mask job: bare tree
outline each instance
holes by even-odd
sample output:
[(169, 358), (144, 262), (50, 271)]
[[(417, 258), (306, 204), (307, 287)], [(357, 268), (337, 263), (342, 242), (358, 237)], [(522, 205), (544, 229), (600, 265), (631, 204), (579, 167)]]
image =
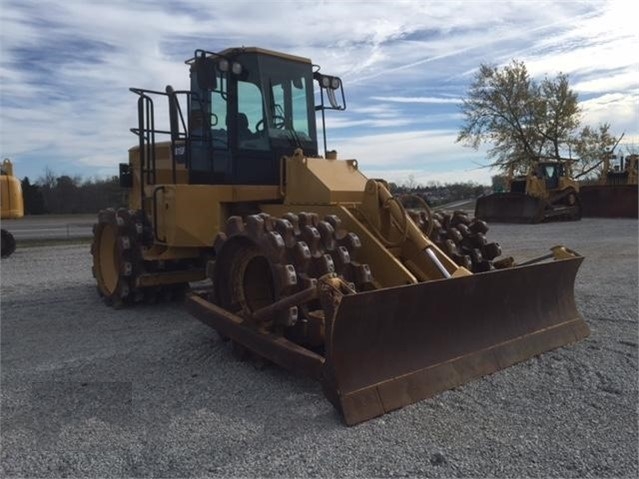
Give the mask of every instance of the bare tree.
[(502, 68), (481, 63), (461, 108), (466, 119), (456, 140), (476, 149), (484, 142), (493, 146), (487, 152), (492, 161), (490, 165), (504, 172), (512, 165), (516, 171), (524, 171), (541, 157), (560, 158), (563, 151), (569, 147), (572, 132), (579, 126), (579, 110), (577, 94), (570, 89), (567, 75), (560, 74), (555, 78), (545, 78), (540, 84), (531, 78), (523, 62), (515, 60)]

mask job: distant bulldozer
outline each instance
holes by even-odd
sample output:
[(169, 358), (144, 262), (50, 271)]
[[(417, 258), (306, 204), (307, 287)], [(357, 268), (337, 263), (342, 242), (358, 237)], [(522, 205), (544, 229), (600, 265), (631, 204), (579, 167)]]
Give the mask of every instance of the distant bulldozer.
[(638, 169), (639, 155), (633, 154), (625, 157), (620, 157), (617, 164), (611, 160), (618, 159), (613, 155), (606, 156), (602, 161), (603, 165), (600, 177), (596, 184), (581, 185), (580, 194), (584, 217), (615, 217), (638, 218)]
[(477, 198), (475, 217), (489, 222), (520, 223), (537, 223), (552, 219), (565, 220), (577, 220), (581, 218), (581, 207), (579, 195), (579, 184), (572, 178), (571, 163), (566, 160), (548, 160), (536, 162), (525, 175), (513, 176), (512, 168), (508, 175), (509, 192), (494, 193)]

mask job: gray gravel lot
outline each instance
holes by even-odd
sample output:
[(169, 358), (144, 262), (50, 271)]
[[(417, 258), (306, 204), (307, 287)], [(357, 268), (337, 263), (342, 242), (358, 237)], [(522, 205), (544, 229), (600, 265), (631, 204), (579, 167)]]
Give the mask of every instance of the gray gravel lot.
[(552, 352), (374, 420), (348, 429), (322, 394), (319, 384), (271, 366), (260, 371), (248, 363), (238, 362), (214, 332), (188, 315), (180, 304), (168, 303), (117, 311), (105, 307), (95, 293), (87, 244), (23, 248), (1, 263), (1, 477), (184, 477), (207, 476), (285, 477), (380, 477), (403, 476), (461, 477), (638, 477), (638, 224), (636, 220), (585, 219), (580, 222), (537, 225), (492, 225), (489, 238), (500, 242), (504, 250), (522, 260), (545, 252), (551, 245), (564, 244), (587, 256), (575, 284), (577, 303), (593, 334), (581, 343)]

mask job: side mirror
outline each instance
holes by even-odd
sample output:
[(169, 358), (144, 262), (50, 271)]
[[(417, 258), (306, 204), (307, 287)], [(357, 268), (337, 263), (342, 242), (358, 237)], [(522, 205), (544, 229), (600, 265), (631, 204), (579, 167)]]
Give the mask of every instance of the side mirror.
[(217, 85), (215, 69), (215, 63), (211, 57), (200, 56), (195, 58), (194, 68), (197, 78), (198, 86), (204, 90), (212, 90), (216, 89)]

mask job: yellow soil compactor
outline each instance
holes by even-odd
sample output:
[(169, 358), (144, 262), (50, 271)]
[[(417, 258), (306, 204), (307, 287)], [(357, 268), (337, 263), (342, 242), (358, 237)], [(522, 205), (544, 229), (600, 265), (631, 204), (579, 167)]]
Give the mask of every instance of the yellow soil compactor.
[[(189, 61), (191, 85), (188, 91), (131, 89), (138, 95), (138, 144), (129, 150), (129, 163), (119, 165), (121, 184), (131, 189), (128, 208), (101, 210), (92, 243), (93, 271), (99, 291), (107, 303), (118, 307), (184, 293), (190, 282), (210, 278), (211, 289), (187, 291), (187, 310), (230, 342), (236, 352), (261, 358), (320, 380), (326, 395), (351, 426), (552, 349), (583, 339), (589, 332), (574, 303), (574, 280), (583, 257), (560, 245), (549, 253), (520, 264), (510, 261), (476, 262), (485, 272), (473, 273), (473, 262), (458, 248), (460, 265), (425, 233), (436, 234), (439, 243), (453, 251), (454, 239), (496, 252), (483, 237), (485, 224), (449, 215), (445, 229), (432, 214), (418, 225), (383, 181), (364, 177), (355, 159), (341, 160), (331, 151), (319, 157), (315, 113), (320, 111), (323, 131), (325, 110), (346, 108), (341, 79), (321, 73), (308, 59), (257, 48), (237, 48), (215, 53), (197, 49)], [(154, 111), (159, 100), (168, 104), (167, 129), (155, 127)], [(155, 142), (160, 135), (166, 135), (167, 141)]]
[[(8, 159), (4, 159), (0, 167), (0, 194), (1, 198), (0, 205), (1, 219), (15, 219), (22, 218), (24, 214), (24, 207), (22, 191), (20, 180), (14, 176), (12, 162)], [(9, 231), (1, 228), (1, 258), (9, 257), (16, 249), (16, 242), (14, 237)]]
[(606, 157), (603, 161), (603, 168), (599, 181), (595, 184), (582, 185), (580, 189), (580, 198), (583, 209), (583, 216), (590, 217), (638, 218), (638, 169), (639, 155), (634, 154), (624, 157), (620, 157), (618, 165), (613, 165), (610, 160), (615, 158)]
[(511, 169), (508, 176), (509, 192), (498, 192), (482, 196), (476, 201), (475, 217), (490, 222), (517, 223), (537, 223), (549, 220), (579, 220), (581, 216), (581, 206), (579, 196), (579, 184), (572, 178), (570, 165), (570, 161), (560, 160), (537, 161), (526, 175), (514, 176)]

